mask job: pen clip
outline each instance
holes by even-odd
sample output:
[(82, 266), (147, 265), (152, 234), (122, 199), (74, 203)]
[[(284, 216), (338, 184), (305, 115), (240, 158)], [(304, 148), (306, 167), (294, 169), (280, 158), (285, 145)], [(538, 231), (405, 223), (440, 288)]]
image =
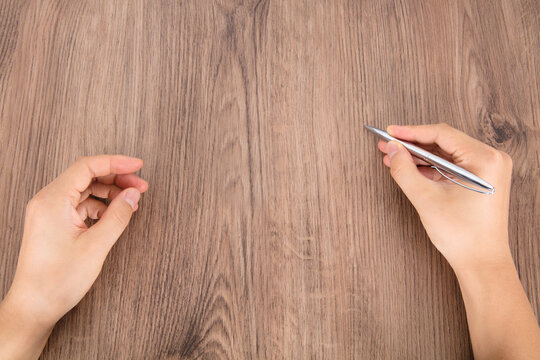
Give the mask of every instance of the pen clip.
[(478, 193), (485, 194), (489, 195), (494, 193), (495, 189), (487, 190), (482, 190), (468, 186), (460, 182), (459, 182), (445, 174), (442, 169), (436, 166), (433, 165), (430, 167), (438, 171), (444, 178), (464, 188)]

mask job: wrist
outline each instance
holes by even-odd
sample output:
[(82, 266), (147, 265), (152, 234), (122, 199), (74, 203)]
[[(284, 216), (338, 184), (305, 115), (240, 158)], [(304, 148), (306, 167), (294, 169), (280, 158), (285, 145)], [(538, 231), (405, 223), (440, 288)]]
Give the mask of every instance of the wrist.
[(509, 251), (506, 253), (500, 253), (489, 255), (485, 258), (475, 259), (474, 261), (461, 263), (455, 266), (452, 266), (459, 281), (467, 281), (474, 278), (487, 280), (498, 277), (502, 274), (514, 273), (516, 270), (512, 257)]
[(28, 297), (11, 290), (0, 304), (0, 315), (3, 319), (25, 331), (33, 334), (46, 333), (50, 332), (55, 325), (56, 321), (40, 315), (40, 313), (32, 303)]
[(43, 322), (35, 318), (31, 312), (27, 312), (24, 306), (20, 306), (14, 298), (9, 293), (4, 300), (0, 303), (0, 358), (5, 359), (29, 359), (38, 358), (52, 330), (55, 323)]
[(491, 249), (478, 256), (473, 256), (465, 260), (455, 263), (452, 267), (456, 275), (464, 296), (471, 292), (483, 291), (486, 295), (492, 287), (496, 287), (504, 281), (516, 282), (520, 283), (517, 273), (514, 262), (508, 247), (499, 249)]
[(508, 236), (504, 235), (497, 236), (493, 235), (484, 235), (486, 236), (469, 237), (465, 239), (459, 239), (462, 245), (454, 248), (450, 251), (442, 252), (446, 258), (456, 274), (457, 278), (464, 277), (475, 276), (483, 274), (490, 274), (510, 268), (514, 268), (514, 264), (508, 242)]
[(502, 251), (490, 251), (489, 256), (483, 256), (474, 262), (464, 262), (459, 266), (454, 267), (465, 306), (473, 350), (475, 357), (488, 359), (497, 358), (527, 358), (524, 354), (532, 354), (537, 352), (538, 348), (534, 349), (534, 338), (539, 339), (538, 325), (525, 293), (509, 249)]

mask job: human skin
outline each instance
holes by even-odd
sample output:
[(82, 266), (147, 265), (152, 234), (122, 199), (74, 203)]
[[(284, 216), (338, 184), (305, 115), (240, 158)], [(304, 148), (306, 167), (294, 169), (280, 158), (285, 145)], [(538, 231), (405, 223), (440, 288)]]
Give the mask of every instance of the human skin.
[[(38, 358), (56, 322), (79, 302), (89, 290), (99, 274), (106, 256), (128, 224), (133, 212), (137, 210), (141, 194), (147, 190), (148, 184), (133, 173), (143, 166), (142, 160), (118, 155), (103, 155), (92, 157), (81, 158), (62, 174), (33, 197), (26, 209), (24, 233), (14, 280), (7, 295), (0, 305), (0, 359), (34, 359)], [(84, 221), (87, 217), (100, 220), (88, 229)], [(108, 206), (93, 197), (106, 198), (112, 200)]]
[(535, 316), (521, 284), (510, 252), (508, 232), (508, 215), (512, 168), (512, 160), (508, 155), (476, 140), (445, 124), (415, 126), (389, 126), (386, 132), (399, 139), (417, 143), (447, 158), (459, 166), (477, 175), (495, 187), (495, 193), (491, 195), (475, 193), (450, 182), (420, 160), (413, 158), (402, 145), (394, 141), (387, 143), (381, 140), (377, 146), (385, 155), (382, 162), (390, 168), (391, 175), (416, 209), (431, 241), (447, 260), (455, 272), (463, 295), (473, 350), (476, 359), (540, 359), (540, 330)]
[[(439, 153), (494, 185), (496, 192), (490, 196), (475, 193), (448, 182), (431, 169), (421, 166), (398, 142), (379, 143), (379, 149), (387, 154), (382, 161), (390, 168), (392, 176), (416, 208), (432, 242), (455, 270), (463, 294), (474, 354), (477, 359), (531, 359), (540, 354), (540, 330), (519, 279), (509, 250), (507, 225), (512, 163), (508, 156), (444, 124), (412, 127), (389, 127), (387, 132), (398, 138), (419, 143)], [(81, 300), (97, 277), (107, 254), (127, 225), (142, 193), (148, 188), (148, 183), (132, 174), (143, 166), (141, 160), (119, 156), (99, 156), (80, 160), (32, 199), (27, 207), (24, 234), (15, 277), (7, 296), (0, 305), (0, 359), (34, 359), (39, 356), (55, 323)], [(83, 224), (86, 217), (101, 219), (89, 229)], [(112, 199), (108, 207), (88, 195)]]

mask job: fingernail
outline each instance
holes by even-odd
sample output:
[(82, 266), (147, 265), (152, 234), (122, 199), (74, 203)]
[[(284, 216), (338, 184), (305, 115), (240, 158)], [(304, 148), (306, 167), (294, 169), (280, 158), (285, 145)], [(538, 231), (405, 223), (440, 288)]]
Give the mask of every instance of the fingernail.
[(387, 145), (387, 153), (390, 160), (391, 160), (394, 155), (399, 151), (399, 145), (398, 143), (394, 141), (390, 141)]
[(395, 125), (391, 125), (387, 127), (386, 131), (391, 135), (393, 134), (396, 127)]
[(140, 199), (140, 192), (137, 190), (133, 188), (128, 188), (124, 193), (123, 197), (124, 199), (132, 208), (135, 212), (139, 199)]

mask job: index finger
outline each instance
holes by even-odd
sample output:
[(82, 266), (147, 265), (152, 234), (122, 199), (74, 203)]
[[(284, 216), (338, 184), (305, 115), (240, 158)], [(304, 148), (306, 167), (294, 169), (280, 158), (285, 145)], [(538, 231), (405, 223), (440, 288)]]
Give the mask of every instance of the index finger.
[(412, 126), (390, 126), (386, 129), (390, 135), (400, 139), (425, 145), (432, 144), (438, 145), (440, 149), (452, 157), (453, 161), (457, 164), (461, 163), (470, 168), (474, 167), (479, 168), (483, 162), (489, 159), (494, 149), (489, 146), (446, 124), (443, 123), (439, 124)]
[(99, 156), (84, 157), (80, 158), (55, 180), (51, 184), (59, 195), (66, 195), (73, 199), (74, 203), (78, 204), (80, 195), (90, 184), (94, 178), (114, 174), (129, 174), (138, 170), (144, 165), (141, 159), (120, 155), (97, 155)]

